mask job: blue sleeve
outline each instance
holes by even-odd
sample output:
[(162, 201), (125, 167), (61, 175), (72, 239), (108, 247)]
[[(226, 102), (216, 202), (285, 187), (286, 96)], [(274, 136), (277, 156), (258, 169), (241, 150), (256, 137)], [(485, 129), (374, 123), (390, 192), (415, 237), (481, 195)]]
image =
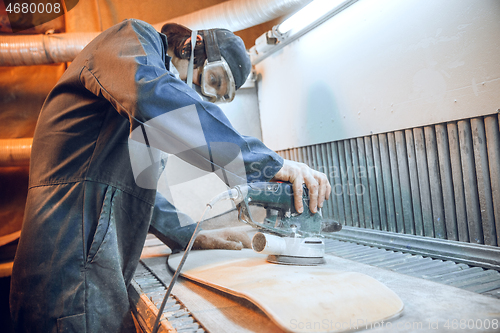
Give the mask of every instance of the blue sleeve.
[[(162, 36), (149, 24), (136, 20), (127, 20), (102, 33), (89, 45), (92, 49), (81, 70), (80, 81), (85, 88), (97, 96), (101, 96), (114, 106), (118, 113), (129, 120), (131, 137), (138, 128), (144, 130), (150, 138), (151, 146), (169, 153), (174, 153), (184, 160), (204, 170), (213, 171), (228, 185), (240, 183), (270, 180), (282, 167), (283, 159), (255, 138), (241, 135), (232, 126), (221, 110), (214, 104), (202, 101), (197, 93), (167, 70), (165, 65), (166, 43)], [(195, 224), (181, 225), (178, 212), (162, 196), (157, 196), (151, 227), (151, 231), (173, 248), (186, 246), (194, 230)], [(240, 167), (231, 162), (236, 157), (242, 161)]]
[(185, 249), (196, 227), (196, 223), (190, 217), (176, 209), (171, 203), (167, 201), (161, 193), (157, 192), (156, 195), (155, 204), (151, 221), (149, 232), (155, 235), (159, 239), (173, 250), (181, 249)]
[[(121, 115), (129, 119), (131, 126), (131, 133), (142, 125), (153, 142), (151, 146), (175, 155), (204, 170), (211, 171), (223, 170), (216, 174), (228, 184), (269, 180), (281, 169), (283, 162), (282, 158), (258, 140), (252, 137), (243, 136), (234, 129), (220, 108), (213, 104), (201, 100), (195, 91), (176, 78), (166, 69), (165, 62), (166, 46), (160, 34), (149, 24), (136, 20), (127, 20), (97, 37), (92, 54), (87, 60), (80, 76), (80, 80), (85, 87), (96, 95), (101, 95), (110, 102)], [(238, 154), (244, 169), (233, 172), (239, 180), (226, 179), (227, 175), (223, 168)]]

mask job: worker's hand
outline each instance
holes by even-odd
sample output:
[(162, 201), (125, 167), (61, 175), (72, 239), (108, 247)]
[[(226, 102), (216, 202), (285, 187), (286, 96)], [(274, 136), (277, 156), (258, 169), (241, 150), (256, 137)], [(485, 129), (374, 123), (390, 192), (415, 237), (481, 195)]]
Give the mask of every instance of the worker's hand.
[(251, 248), (251, 241), (249, 237), (246, 232), (242, 231), (234, 230), (234, 228), (224, 228), (222, 229), (208, 230), (204, 230), (200, 231), (193, 244), (193, 249), (217, 249), (240, 250), (243, 248)]
[(331, 186), (325, 174), (312, 169), (305, 164), (285, 159), (283, 166), (274, 177), (273, 180), (278, 181), (287, 181), (292, 183), (294, 194), (294, 200), (296, 209), (299, 213), (303, 213), (303, 205), (302, 201), (303, 189), (302, 183), (306, 185), (309, 191), (309, 199), (310, 211), (315, 214), (319, 208), (323, 207), (324, 201), (329, 199), (331, 191)]

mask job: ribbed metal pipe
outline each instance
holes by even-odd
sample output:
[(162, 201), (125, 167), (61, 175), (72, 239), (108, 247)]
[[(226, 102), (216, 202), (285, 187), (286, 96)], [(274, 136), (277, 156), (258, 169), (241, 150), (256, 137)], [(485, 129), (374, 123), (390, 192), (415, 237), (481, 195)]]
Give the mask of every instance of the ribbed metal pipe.
[(19, 139), (0, 139), (0, 167), (23, 166), (28, 166), (30, 161), (31, 149), (33, 138), (23, 138)]
[(32, 35), (0, 36), (0, 66), (12, 66), (37, 65), (72, 61), (76, 56), (91, 40), (95, 38), (99, 33), (69, 33), (41, 35)]
[(153, 25), (158, 31), (166, 23), (172, 22), (184, 25), (192, 29), (217, 28), (225, 28), (234, 31), (239, 31), (268, 21), (287, 14), (304, 6), (313, 0), (235, 0), (224, 2), (201, 10), (160, 23)]
[[(313, 0), (235, 0), (224, 2), (214, 6), (160, 23), (153, 25), (159, 31), (166, 22), (175, 22), (189, 27), (193, 29), (209, 28), (213, 27), (224, 28), (234, 31), (242, 30), (268, 21), (292, 12), (312, 1)], [(99, 34), (98, 33), (72, 33), (45, 35), (7, 36), (0, 36), (0, 66), (37, 65), (72, 61), (77, 54), (93, 39)]]

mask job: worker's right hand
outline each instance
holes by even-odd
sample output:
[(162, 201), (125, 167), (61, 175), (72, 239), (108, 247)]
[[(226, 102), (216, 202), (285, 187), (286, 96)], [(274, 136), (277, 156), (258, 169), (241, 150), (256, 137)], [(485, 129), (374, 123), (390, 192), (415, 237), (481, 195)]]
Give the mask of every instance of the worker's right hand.
[(331, 191), (331, 186), (326, 175), (323, 173), (310, 168), (306, 164), (285, 159), (283, 166), (276, 174), (272, 180), (277, 181), (287, 181), (292, 183), (294, 194), (294, 201), (296, 209), (299, 213), (303, 213), (303, 205), (302, 201), (303, 189), (303, 184), (305, 184), (309, 191), (309, 204), (311, 213), (316, 213), (319, 208), (322, 208), (324, 201), (329, 199)]

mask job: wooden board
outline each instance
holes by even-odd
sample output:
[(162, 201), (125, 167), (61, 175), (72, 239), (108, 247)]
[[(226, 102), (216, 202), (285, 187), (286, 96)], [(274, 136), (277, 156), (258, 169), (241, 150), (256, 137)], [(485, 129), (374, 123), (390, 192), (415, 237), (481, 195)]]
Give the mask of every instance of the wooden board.
[[(259, 307), (279, 326), (287, 332), (342, 332), (351, 330), (351, 328), (375, 322), (386, 321), (399, 315), (403, 309), (403, 301), (391, 290), (373, 278), (361, 273), (335, 270), (334, 265), (314, 266), (294, 266), (271, 264), (266, 261), (266, 256), (244, 248), (242, 251), (215, 250), (191, 251), (181, 274), (187, 278), (220, 290), (229, 294), (247, 299)], [(170, 256), (168, 266), (175, 271), (183, 254)]]

